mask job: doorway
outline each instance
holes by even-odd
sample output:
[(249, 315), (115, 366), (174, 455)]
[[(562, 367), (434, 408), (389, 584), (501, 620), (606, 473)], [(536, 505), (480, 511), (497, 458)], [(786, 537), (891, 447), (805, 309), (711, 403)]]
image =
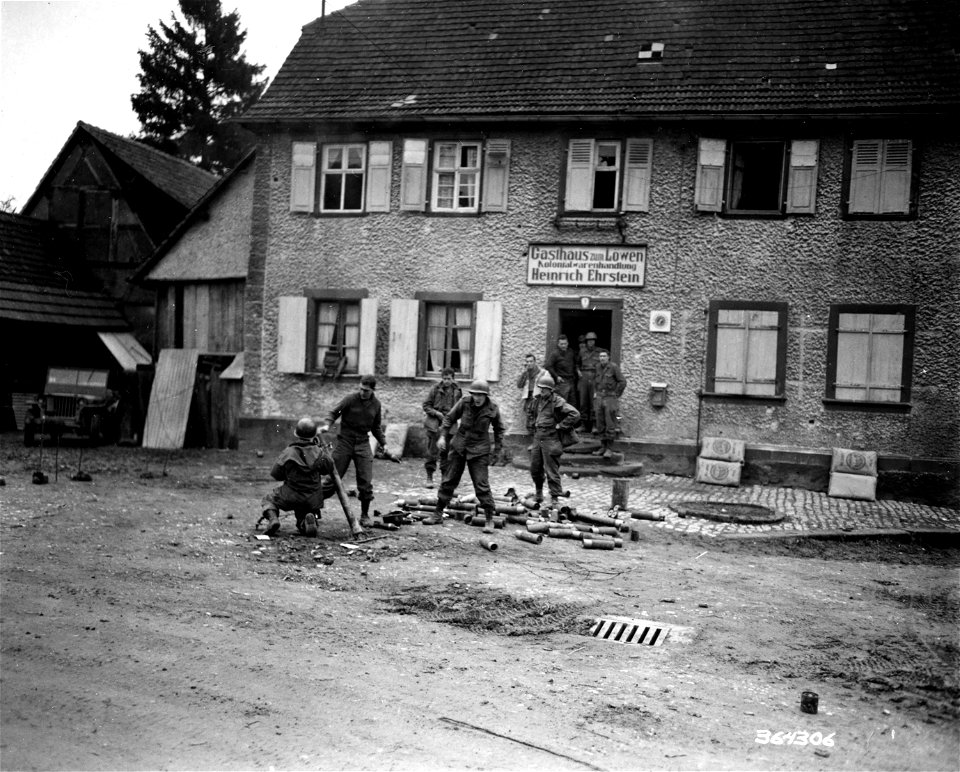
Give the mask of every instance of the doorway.
[(547, 352), (552, 351), (556, 344), (557, 337), (562, 333), (568, 337), (572, 349), (577, 352), (579, 337), (593, 331), (597, 336), (597, 347), (608, 350), (613, 361), (619, 362), (621, 357), (622, 311), (622, 300), (590, 299), (585, 309), (580, 297), (574, 298), (548, 298)]

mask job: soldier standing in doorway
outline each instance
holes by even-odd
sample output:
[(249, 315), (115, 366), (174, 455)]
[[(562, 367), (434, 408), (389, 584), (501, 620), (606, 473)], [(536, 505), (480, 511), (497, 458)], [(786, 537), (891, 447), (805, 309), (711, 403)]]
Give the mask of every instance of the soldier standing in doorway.
[(570, 348), (568, 337), (562, 333), (557, 340), (557, 346), (547, 359), (543, 365), (553, 378), (555, 382), (554, 392), (567, 402), (576, 406), (578, 397), (576, 385), (577, 381), (576, 353)]
[(434, 487), (433, 477), (439, 463), (441, 478), (447, 469), (447, 452), (440, 452), (437, 445), (441, 424), (446, 414), (462, 397), (461, 389), (454, 380), (455, 372), (453, 368), (447, 367), (442, 370), (441, 381), (432, 387), (422, 405), (425, 414), (424, 425), (428, 437), (427, 454), (424, 466), (426, 472), (428, 489)]
[(597, 423), (597, 431), (601, 438), (602, 447), (593, 453), (609, 459), (612, 455), (611, 446), (617, 435), (619, 428), (619, 399), (626, 386), (626, 381), (617, 364), (611, 362), (607, 351), (600, 350), (598, 356), (599, 361), (595, 375), (595, 408)]
[(596, 409), (594, 402), (594, 394), (595, 390), (594, 381), (600, 353), (607, 350), (596, 347), (597, 335), (593, 331), (585, 334), (585, 346), (580, 354), (577, 366), (577, 370), (579, 381), (579, 407), (585, 431), (593, 431)]

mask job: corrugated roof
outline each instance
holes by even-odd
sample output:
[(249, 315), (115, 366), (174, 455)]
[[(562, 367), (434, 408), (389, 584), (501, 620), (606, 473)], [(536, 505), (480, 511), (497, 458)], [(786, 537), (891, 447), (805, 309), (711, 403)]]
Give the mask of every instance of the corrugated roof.
[[(959, 26), (956, 3), (931, 0), (544, 0), (534, 3), (521, 0), (362, 0), (303, 27), (300, 39), (263, 97), (243, 116), (245, 122), (507, 116), (690, 116), (721, 113), (758, 114), (937, 111), (960, 104), (960, 63), (955, 49)], [(662, 60), (638, 59), (640, 48), (662, 42)]]
[(129, 326), (112, 299), (99, 290), (98, 283), (82, 262), (68, 259), (66, 248), (56, 231), (48, 222), (13, 214), (0, 212), (0, 319), (35, 323), (62, 324), (90, 327), (103, 330), (129, 330)]

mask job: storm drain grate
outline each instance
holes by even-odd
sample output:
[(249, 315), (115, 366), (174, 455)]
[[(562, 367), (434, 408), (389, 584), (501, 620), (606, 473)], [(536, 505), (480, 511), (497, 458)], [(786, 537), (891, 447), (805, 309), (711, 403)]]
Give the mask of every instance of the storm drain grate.
[(671, 627), (643, 620), (621, 620), (609, 618), (598, 618), (591, 629), (589, 634), (596, 638), (618, 643), (657, 646), (661, 645), (667, 639)]

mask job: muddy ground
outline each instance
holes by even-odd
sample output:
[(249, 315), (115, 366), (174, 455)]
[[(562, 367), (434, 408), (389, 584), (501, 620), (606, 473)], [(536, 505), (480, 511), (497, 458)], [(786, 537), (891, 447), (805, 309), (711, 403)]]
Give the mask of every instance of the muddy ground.
[[(78, 448), (61, 448), (56, 479), (47, 454), (48, 485), (31, 484), (37, 456), (7, 434), (0, 449), (0, 579), (0, 765), (4, 769), (591, 769), (956, 770), (960, 756), (958, 548), (929, 542), (728, 542), (679, 536), (650, 527), (614, 552), (585, 550), (575, 541), (548, 539), (538, 546), (516, 540), (513, 525), (497, 533), (498, 551), (480, 549), (478, 529), (455, 522), (441, 528), (410, 525), (352, 550), (343, 516), (328, 502), (317, 540), (298, 536), (288, 515), (277, 538), (257, 541), (253, 529), (271, 460), (249, 450), (160, 452), (131, 448), (86, 449), (81, 466), (92, 481), (71, 481), (80, 464)], [(601, 615), (641, 619), (676, 630), (659, 646), (612, 643), (590, 636), (591, 625)], [(420, 490), (421, 463), (410, 458), (400, 466), (375, 461), (379, 509), (387, 510), (396, 493)], [(493, 468), (494, 491), (523, 476), (514, 469)], [(819, 713), (800, 712), (801, 691), (818, 692)]]

